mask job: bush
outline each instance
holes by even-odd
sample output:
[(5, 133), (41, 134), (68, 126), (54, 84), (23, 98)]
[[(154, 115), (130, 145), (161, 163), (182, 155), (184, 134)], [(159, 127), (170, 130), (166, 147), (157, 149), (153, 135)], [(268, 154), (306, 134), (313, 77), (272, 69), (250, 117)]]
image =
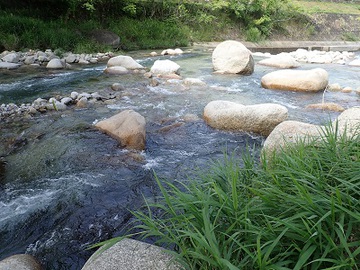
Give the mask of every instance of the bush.
[(164, 48), (186, 46), (188, 45), (188, 31), (187, 27), (183, 26), (180, 27), (177, 23), (166, 21), (161, 21), (153, 19), (148, 19), (138, 20), (126, 17), (115, 21), (110, 24), (110, 29), (120, 36), (122, 49), (127, 50), (147, 49)]
[(194, 180), (184, 183), (157, 180), (162, 195), (158, 202), (148, 202), (144, 210), (133, 213), (141, 223), (135, 226), (142, 238), (155, 238), (157, 244), (171, 249), (180, 262), (188, 269), (360, 269), (360, 263), (360, 136), (350, 138), (338, 135), (336, 130), (328, 128), (324, 130), (322, 140), (308, 146), (301, 142), (272, 157), (271, 167), (266, 161), (260, 166), (248, 151), (241, 162), (226, 156), (223, 162), (219, 162), (212, 166), (211, 170)]

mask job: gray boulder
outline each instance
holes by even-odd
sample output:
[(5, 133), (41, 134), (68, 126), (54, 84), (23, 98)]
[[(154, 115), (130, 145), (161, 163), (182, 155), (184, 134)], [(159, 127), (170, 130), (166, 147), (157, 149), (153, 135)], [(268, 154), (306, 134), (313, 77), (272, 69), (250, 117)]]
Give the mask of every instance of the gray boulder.
[(132, 110), (125, 110), (107, 119), (98, 122), (95, 126), (100, 130), (119, 141), (122, 146), (133, 149), (140, 150), (145, 150), (145, 143), (146, 133), (145, 128), (146, 122), (144, 117), (138, 113)]
[(309, 92), (316, 92), (324, 90), (328, 84), (328, 75), (327, 71), (321, 68), (317, 68), (309, 70), (290, 70), (290, 69), (274, 71), (267, 74), (262, 77), (261, 82), (262, 87), (269, 89), (286, 90), (290, 91)]
[(18, 68), (19, 66), (20, 68), (20, 64), (13, 63), (7, 62), (0, 62), (0, 69), (9, 69), (9, 70)]
[(10, 53), (8, 54), (3, 57), (2, 56), (2, 61), (12, 63), (18, 63), (20, 59), (20, 55), (17, 53)]
[(65, 67), (65, 65), (60, 59), (56, 58), (52, 59), (48, 62), (48, 63), (46, 67), (46, 68), (51, 69), (61, 69)]
[(37, 262), (35, 258), (30, 255), (26, 254), (16, 254), (18, 255), (13, 255), (4, 259), (4, 260), (0, 261), (0, 270), (42, 270), (41, 265)]
[(287, 119), (288, 115), (288, 111), (287, 108), (281, 105), (268, 103), (264, 104), (250, 105), (246, 106), (241, 104), (228, 101), (218, 100), (217, 101), (213, 101), (207, 104), (204, 109), (204, 119), (208, 125), (217, 129), (233, 131), (241, 131), (257, 133), (266, 136), (280, 123)]
[(241, 42), (230, 40), (221, 43), (216, 47), (212, 54), (212, 62), (215, 72), (220, 73), (240, 74), (245, 75), (251, 75), (254, 71), (254, 61), (251, 53)]
[(113, 270), (117, 269), (126, 270), (178, 270), (182, 269), (177, 263), (173, 262), (173, 257), (162, 248), (132, 239), (124, 239), (107, 249), (103, 247), (96, 253), (91, 256), (82, 269), (83, 270)]

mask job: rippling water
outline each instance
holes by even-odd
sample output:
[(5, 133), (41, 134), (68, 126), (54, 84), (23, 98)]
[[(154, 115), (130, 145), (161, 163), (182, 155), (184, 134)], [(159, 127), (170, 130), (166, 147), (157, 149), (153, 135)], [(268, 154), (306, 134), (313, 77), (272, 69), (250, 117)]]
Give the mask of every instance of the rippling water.
[[(86, 109), (75, 109), (62, 112), (51, 112), (28, 119), (1, 121), (1, 134), (0, 153), (6, 161), (5, 174), (0, 180), (0, 259), (16, 253), (29, 253), (38, 258), (47, 269), (80, 269), (92, 252), (85, 250), (87, 245), (122, 234), (131, 217), (129, 211), (141, 207), (143, 195), (149, 198), (158, 194), (152, 170), (160, 177), (170, 180), (183, 180), (194, 174), (197, 169), (206, 168), (215, 159), (221, 159), (225, 150), (239, 157), (247, 145), (255, 146), (253, 155), (257, 156), (264, 138), (252, 134), (217, 131), (207, 126), (201, 119), (204, 106), (212, 100), (223, 99), (246, 104), (273, 102), (285, 105), (289, 110), (290, 118), (313, 123), (322, 123), (334, 118), (339, 114), (305, 110), (306, 104), (322, 102), (323, 93), (301, 93), (267, 90), (260, 88), (260, 80), (263, 75), (274, 69), (257, 65), (252, 76), (212, 75), (211, 52), (201, 48), (191, 48), (190, 53), (170, 58), (181, 66), (182, 77), (201, 78), (207, 86), (185, 86), (176, 80), (153, 87), (149, 86), (149, 81), (140, 74), (117, 76), (108, 76), (103, 73), (105, 66), (101, 65), (66, 71), (26, 70), (5, 71), (0, 74), (0, 103), (13, 102), (17, 103), (30, 102), (39, 97), (50, 97), (57, 94), (64, 95), (73, 91), (90, 93), (108, 88), (115, 82), (123, 84), (126, 89), (120, 98), (112, 103), (94, 105)], [(123, 109), (133, 109), (145, 116), (147, 123), (146, 151), (134, 152), (119, 148), (117, 142), (93, 128), (94, 122), (115, 114)], [(360, 69), (334, 65), (304, 65), (300, 68), (322, 67), (329, 72), (330, 83), (338, 83), (342, 86), (360, 87), (359, 76)], [(346, 108), (360, 104), (357, 94), (325, 93), (325, 101), (338, 103)], [(149, 68), (157, 58), (143, 57), (139, 51), (133, 57)], [(188, 114), (197, 116), (199, 120), (185, 121)]]

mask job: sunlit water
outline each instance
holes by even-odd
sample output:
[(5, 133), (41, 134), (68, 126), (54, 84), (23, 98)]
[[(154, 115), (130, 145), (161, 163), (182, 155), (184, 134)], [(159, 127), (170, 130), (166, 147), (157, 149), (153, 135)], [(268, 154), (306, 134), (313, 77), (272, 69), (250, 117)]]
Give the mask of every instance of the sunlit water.
[[(359, 105), (359, 97), (354, 93), (310, 93), (298, 93), (261, 89), (260, 81), (263, 75), (276, 69), (257, 65), (252, 76), (216, 75), (212, 73), (211, 52), (201, 48), (193, 48), (182, 56), (150, 58), (141, 56), (141, 52), (132, 54), (142, 65), (150, 67), (157, 58), (169, 58), (181, 65), (181, 75), (185, 78), (201, 78), (207, 86), (184, 86), (182, 82), (174, 80), (155, 87), (149, 86), (149, 80), (140, 74), (117, 76), (108, 76), (103, 73), (105, 65), (100, 65), (64, 71), (30, 70), (0, 71), (0, 104), (14, 102), (18, 104), (30, 102), (39, 97), (50, 97), (56, 95), (68, 95), (73, 91), (90, 93), (107, 89), (115, 82), (122, 83), (126, 88), (121, 98), (110, 104), (98, 104), (85, 109), (74, 109), (63, 112), (54, 112), (19, 120), (2, 120), (0, 132), (1, 138), (0, 153), (8, 163), (1, 168), (5, 173), (0, 181), (0, 259), (16, 253), (28, 253), (33, 255), (48, 269), (80, 269), (92, 252), (85, 249), (88, 245), (122, 234), (131, 217), (129, 210), (139, 209), (143, 202), (143, 197), (151, 198), (158, 193), (153, 174), (170, 181), (176, 180), (183, 181), (196, 174), (199, 169), (206, 169), (215, 160), (221, 160), (226, 151), (240, 157), (248, 145), (253, 149), (253, 154), (256, 158), (265, 138), (253, 134), (218, 131), (207, 126), (201, 118), (204, 106), (210, 101), (221, 99), (247, 104), (270, 102), (282, 104), (289, 109), (289, 119), (319, 124), (335, 118), (338, 114), (304, 109), (307, 104), (322, 102), (323, 97), (326, 102), (336, 102), (346, 108)], [(133, 109), (145, 116), (147, 123), (146, 151), (136, 153), (121, 148), (116, 141), (93, 128), (93, 123), (125, 109)], [(304, 69), (322, 67), (328, 71), (330, 83), (335, 83), (355, 89), (360, 87), (360, 69), (337, 65), (308, 65), (300, 67)], [(184, 121), (189, 114), (197, 116), (198, 120)]]

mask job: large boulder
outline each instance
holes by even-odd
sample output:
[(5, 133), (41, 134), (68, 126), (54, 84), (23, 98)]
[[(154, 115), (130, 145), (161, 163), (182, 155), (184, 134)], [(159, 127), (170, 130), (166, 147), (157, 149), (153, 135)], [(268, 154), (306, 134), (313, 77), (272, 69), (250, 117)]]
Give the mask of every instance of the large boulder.
[(173, 257), (162, 248), (146, 243), (131, 239), (123, 239), (109, 248), (103, 247), (98, 252), (91, 256), (82, 269), (83, 270), (112, 270), (116, 269), (147, 270), (151, 269), (162, 270), (178, 270), (182, 269), (178, 264), (173, 261)]
[(176, 63), (172, 61), (167, 59), (168, 60), (156, 60), (150, 70), (151, 73), (157, 75), (161, 75), (178, 74), (179, 72), (180, 66)]
[(132, 110), (125, 110), (107, 119), (98, 122), (95, 126), (102, 131), (114, 138), (118, 140), (122, 146), (133, 149), (140, 150), (145, 150), (145, 143), (146, 133), (145, 128), (146, 122), (144, 117), (138, 113)]
[(241, 42), (230, 40), (221, 43), (216, 47), (212, 54), (212, 62), (215, 72), (220, 73), (240, 74), (245, 75), (251, 75), (254, 71), (254, 61), (251, 53)]
[(290, 91), (311, 92), (317, 92), (325, 89), (328, 84), (328, 75), (327, 71), (321, 68), (317, 68), (309, 70), (292, 70), (288, 69), (275, 71), (267, 74), (262, 77), (261, 82), (262, 87), (269, 89), (286, 90)]
[(352, 136), (356, 136), (360, 134), (360, 107), (355, 107), (348, 109), (341, 113), (333, 123), (333, 126), (338, 125), (338, 130), (339, 134), (343, 134), (346, 132), (347, 136), (352, 137)]
[(236, 131), (241, 131), (257, 133), (266, 136), (270, 134), (270, 133), (278, 124), (287, 119), (288, 115), (288, 111), (287, 108), (281, 105), (268, 103), (264, 104), (250, 105), (246, 106), (241, 104), (228, 101), (218, 100), (217, 101), (213, 101), (207, 104), (204, 109), (204, 120), (212, 127), (218, 129)]
[(143, 69), (144, 67), (137, 62), (131, 57), (130, 56), (118, 55), (120, 56), (113, 57), (109, 59), (107, 63), (107, 67), (120, 66), (125, 68), (129, 70), (139, 69)]
[(18, 255), (13, 255), (4, 259), (0, 261), (0, 270), (40, 270), (42, 269), (40, 264), (39, 264), (35, 258), (30, 255), (26, 254), (16, 254)]
[[(320, 139), (322, 134), (324, 134), (324, 127), (322, 126), (296, 121), (285, 121), (280, 124), (276, 126), (274, 130), (272, 131), (265, 141), (262, 151), (268, 153), (276, 152), (282, 150), (288, 146), (300, 141), (304, 142), (305, 144), (311, 141)], [(346, 110), (339, 115), (336, 120), (332, 122), (333, 130), (337, 130), (337, 131), (340, 136), (345, 135), (351, 138), (351, 137), (360, 135), (360, 107), (355, 107)]]
[(263, 152), (270, 153), (279, 151), (284, 148), (289, 144), (293, 144), (301, 140), (306, 141), (306, 140), (310, 141), (319, 137), (321, 133), (321, 127), (313, 124), (305, 123), (298, 121), (284, 121), (275, 127), (274, 129), (266, 139), (262, 150)]
[(264, 59), (258, 62), (258, 64), (268, 66), (279, 68), (287, 69), (291, 68), (295, 68), (300, 66), (299, 62), (295, 60), (296, 59), (289, 54), (287, 53), (280, 53), (280, 54), (273, 56), (269, 58)]

